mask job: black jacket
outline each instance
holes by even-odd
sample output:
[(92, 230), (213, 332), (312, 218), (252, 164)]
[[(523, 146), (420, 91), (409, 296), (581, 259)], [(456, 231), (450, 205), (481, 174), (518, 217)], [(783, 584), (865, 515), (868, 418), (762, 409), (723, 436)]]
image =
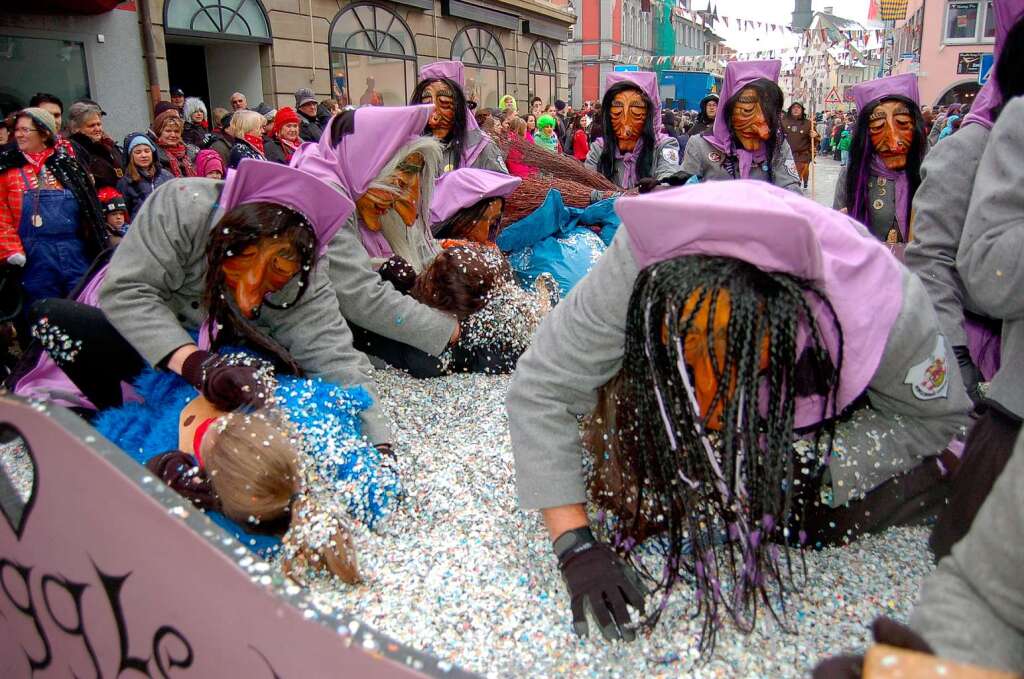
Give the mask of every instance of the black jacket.
[[(79, 205), (79, 222), (78, 235), (86, 245), (86, 255), (91, 259), (109, 246), (109, 237), (104, 214), (96, 194), (96, 188), (89, 174), (75, 158), (65, 153), (56, 152), (44, 162), (47, 169), (64, 188), (72, 192)], [(12, 168), (20, 168), (29, 163), (24, 155), (15, 148), (0, 153), (0, 173)]]
[(206, 148), (213, 139), (211, 134), (201, 125), (191, 122), (186, 122), (184, 128), (182, 138), (184, 142), (200, 149)]
[(116, 187), (119, 180), (123, 174), (123, 156), (120, 149), (112, 139), (104, 137), (101, 142), (95, 142), (85, 135), (77, 132), (69, 138), (79, 164), (90, 173), (97, 189), (105, 187)]
[(266, 159), (275, 162), (286, 165), (289, 164), (290, 158), (286, 157), (286, 153), (282, 143), (278, 139), (272, 138), (265, 138), (264, 142)]
[(129, 218), (133, 220), (147, 197), (160, 185), (174, 178), (168, 170), (157, 164), (155, 174), (151, 179), (144, 176), (137, 181), (133, 181), (127, 174), (121, 178), (117, 189), (124, 195), (129, 211)]
[(324, 132), (316, 119), (308, 117), (301, 111), (297, 111), (300, 118), (300, 140), (317, 143)]
[(264, 160), (266, 159), (265, 155), (260, 152), (243, 139), (236, 139), (235, 143), (231, 148), (227, 167), (232, 168), (237, 168), (242, 159), (250, 158)]

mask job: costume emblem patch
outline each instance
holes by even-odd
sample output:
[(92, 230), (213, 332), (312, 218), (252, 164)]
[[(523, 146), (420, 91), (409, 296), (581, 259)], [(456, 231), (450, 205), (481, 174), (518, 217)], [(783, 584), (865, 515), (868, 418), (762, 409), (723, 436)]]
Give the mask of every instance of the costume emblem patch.
[(667, 147), (662, 150), (662, 156), (668, 163), (678, 164), (679, 162), (678, 150), (674, 148)]
[(715, 163), (719, 163), (722, 161), (722, 157), (720, 153), (716, 151), (713, 151), (708, 154), (708, 160)]
[(948, 392), (948, 381), (947, 376), (948, 366), (945, 339), (940, 335), (932, 352), (926, 359), (910, 368), (903, 383), (911, 385), (914, 396), (920, 400), (929, 400), (946, 397)]

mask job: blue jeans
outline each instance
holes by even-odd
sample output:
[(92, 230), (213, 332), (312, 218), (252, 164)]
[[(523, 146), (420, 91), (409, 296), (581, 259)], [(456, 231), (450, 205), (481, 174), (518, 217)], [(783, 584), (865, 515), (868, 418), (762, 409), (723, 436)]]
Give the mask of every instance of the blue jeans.
[(849, 159), (849, 150), (840, 150), (841, 158), (841, 166), (847, 166)]

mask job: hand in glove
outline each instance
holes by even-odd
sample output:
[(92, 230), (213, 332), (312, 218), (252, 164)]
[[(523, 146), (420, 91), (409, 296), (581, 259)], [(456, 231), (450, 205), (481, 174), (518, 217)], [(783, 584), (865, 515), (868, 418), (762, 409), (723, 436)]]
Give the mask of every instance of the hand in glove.
[(224, 356), (206, 351), (197, 350), (186, 358), (182, 366), (181, 376), (197, 389), (217, 408), (224, 411), (232, 411), (244, 406), (260, 407), (266, 400), (269, 387), (257, 378), (258, 367), (243, 365), (229, 365)]
[(631, 619), (626, 605), (631, 606), (639, 612), (643, 612), (645, 591), (631, 566), (624, 562), (607, 544), (598, 542), (587, 527), (563, 533), (555, 542), (555, 548), (563, 578), (570, 596), (574, 630), (581, 637), (587, 636), (589, 631), (587, 614), (594, 618), (606, 640), (622, 639), (626, 641), (635, 640), (636, 632), (629, 626)]
[(646, 177), (638, 180), (637, 185), (640, 194), (648, 193), (654, 190), (661, 182), (657, 179), (653, 177)]
[(410, 264), (400, 256), (394, 255), (383, 263), (378, 270), (378, 272), (382, 279), (389, 282), (400, 292), (404, 294), (409, 293), (416, 282), (417, 274)]
[[(918, 634), (907, 626), (883, 616), (876, 618), (872, 625), (872, 633), (875, 643), (886, 645), (931, 655), (933, 651), (929, 644)], [(844, 655), (830, 658), (820, 663), (813, 671), (812, 679), (861, 679), (864, 655)]]
[(953, 347), (953, 351), (957, 359), (964, 385), (971, 400), (975, 404), (980, 400), (979, 384), (984, 381), (980, 371), (974, 363), (966, 346), (961, 345)]

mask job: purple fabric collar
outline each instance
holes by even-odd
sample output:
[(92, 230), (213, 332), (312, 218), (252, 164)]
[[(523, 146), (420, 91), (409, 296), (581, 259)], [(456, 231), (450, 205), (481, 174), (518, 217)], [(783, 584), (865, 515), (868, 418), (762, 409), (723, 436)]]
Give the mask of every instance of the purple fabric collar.
[[(1002, 97), (993, 71), (985, 85), (981, 89), (962, 125), (979, 124), (990, 130), (993, 125), (993, 113), (1002, 103)], [(997, 63), (1004, 43), (1009, 30), (1024, 13), (1024, 0), (995, 0), (994, 5), (996, 20), (996, 34), (993, 53)]]
[(652, 101), (654, 110), (650, 114), (654, 116), (654, 124), (656, 143), (660, 143), (669, 137), (664, 131), (661, 119), (661, 103), (658, 84), (658, 77), (656, 73), (647, 71), (634, 71), (632, 72), (609, 72), (605, 78), (605, 92), (614, 85), (620, 83), (626, 83), (633, 84), (645, 94)]
[[(776, 83), (781, 71), (781, 60), (766, 60), (764, 61), (740, 61), (728, 63), (719, 102), (719, 113), (715, 118), (711, 133), (703, 135), (706, 140), (727, 156), (734, 154), (730, 122), (724, 112), (729, 100), (739, 93), (746, 86), (759, 79), (766, 79)], [(741, 176), (748, 177), (750, 166), (748, 163), (748, 173)]]
[[(738, 258), (766, 271), (787, 273), (814, 283), (831, 302), (843, 332), (843, 361), (836, 410), (841, 411), (864, 392), (878, 368), (892, 328), (902, 307), (902, 278), (900, 266), (881, 241), (866, 237), (849, 217), (785, 190), (760, 181), (739, 180), (727, 182), (710, 182), (633, 197), (621, 197), (614, 206), (629, 233), (633, 253), (640, 270), (658, 262), (685, 255), (708, 255)], [(799, 428), (819, 423), (825, 396), (798, 399), (795, 424)], [(829, 322), (819, 324), (834, 358), (838, 353), (838, 338)]]
[(265, 160), (244, 159), (235, 170), (229, 171), (219, 201), (219, 207), (226, 212), (244, 204), (267, 202), (283, 205), (300, 213), (308, 220), (317, 236), (319, 247), (318, 255), (322, 255), (335, 234), (346, 222), (356, 207), (346, 194), (339, 189), (336, 178), (332, 184), (300, 169)]
[(632, 151), (623, 154), (616, 145), (615, 149), (615, 154), (616, 160), (622, 161), (624, 170), (622, 179), (623, 183), (623, 188), (630, 189), (636, 186), (637, 182), (637, 163), (644, 146), (641, 138), (637, 143)]

